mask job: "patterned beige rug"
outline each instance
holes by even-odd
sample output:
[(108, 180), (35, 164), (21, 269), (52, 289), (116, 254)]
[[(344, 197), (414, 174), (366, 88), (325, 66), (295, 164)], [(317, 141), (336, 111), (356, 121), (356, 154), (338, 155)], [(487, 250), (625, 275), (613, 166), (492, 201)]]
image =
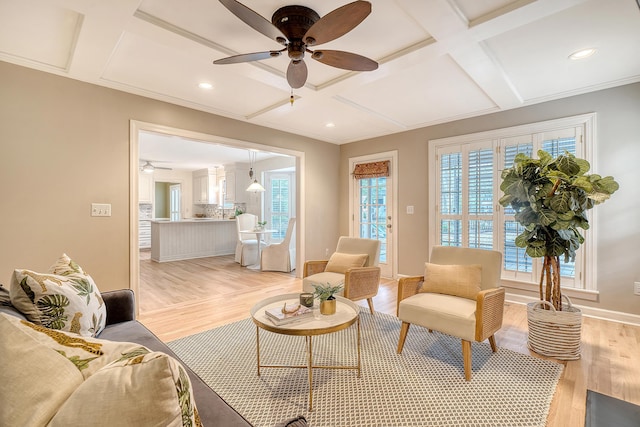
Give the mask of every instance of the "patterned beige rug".
[[(501, 348), (493, 354), (488, 343), (473, 343), (473, 377), (469, 383), (464, 380), (460, 340), (438, 333), (431, 333), (412, 325), (402, 355), (395, 354), (400, 325), (396, 317), (379, 313), (373, 315), (363, 311), (361, 315), (362, 329), (362, 375), (359, 379), (355, 371), (319, 369), (314, 370), (313, 412), (307, 411), (308, 389), (306, 369), (263, 369), (259, 378), (256, 371), (255, 340), (256, 328), (251, 320), (247, 319), (171, 342), (169, 346), (222, 397), (255, 426), (272, 426), (291, 416), (304, 415), (313, 427), (362, 426), (400, 427), (405, 426), (544, 426), (552, 397), (563, 368), (561, 364), (542, 360)], [(356, 334), (355, 325), (344, 331), (314, 338), (314, 364), (356, 364)], [(305, 364), (305, 338), (274, 334), (261, 330), (261, 356), (263, 364)]]

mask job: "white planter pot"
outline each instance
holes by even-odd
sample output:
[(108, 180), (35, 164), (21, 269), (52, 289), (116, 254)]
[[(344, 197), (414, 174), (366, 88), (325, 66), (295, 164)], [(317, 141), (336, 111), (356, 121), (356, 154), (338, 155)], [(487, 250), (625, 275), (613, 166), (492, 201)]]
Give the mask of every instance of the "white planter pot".
[[(563, 360), (576, 360), (580, 358), (580, 350), (582, 315), (580, 310), (573, 307), (568, 297), (564, 296), (568, 303), (563, 305), (562, 311), (556, 311), (551, 304), (545, 301), (540, 301), (527, 304), (527, 314), (529, 334), (528, 339), (528, 348), (541, 355)], [(543, 307), (548, 306), (548, 310)]]

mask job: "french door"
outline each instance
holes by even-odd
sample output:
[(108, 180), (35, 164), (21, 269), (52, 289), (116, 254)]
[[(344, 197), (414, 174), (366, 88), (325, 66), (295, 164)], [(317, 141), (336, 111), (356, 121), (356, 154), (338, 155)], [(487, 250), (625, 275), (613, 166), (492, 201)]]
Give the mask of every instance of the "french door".
[(389, 176), (384, 176), (360, 178), (356, 179), (351, 177), (352, 184), (350, 190), (350, 214), (351, 220), (350, 235), (357, 237), (375, 239), (380, 241), (380, 258), (379, 263), (382, 277), (394, 278), (397, 270), (396, 253), (397, 242), (395, 230), (395, 219), (397, 215), (397, 208), (394, 201), (395, 187), (393, 183), (397, 181), (394, 176), (396, 172), (397, 152), (391, 152), (354, 158), (350, 158), (350, 171), (354, 171), (356, 165), (366, 163), (389, 162)]

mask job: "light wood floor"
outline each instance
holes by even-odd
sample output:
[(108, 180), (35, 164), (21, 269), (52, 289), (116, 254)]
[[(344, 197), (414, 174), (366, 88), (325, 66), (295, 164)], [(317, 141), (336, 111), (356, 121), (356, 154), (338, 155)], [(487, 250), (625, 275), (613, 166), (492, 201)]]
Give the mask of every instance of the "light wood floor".
[[(246, 318), (252, 305), (269, 295), (301, 291), (301, 281), (293, 274), (253, 271), (235, 264), (232, 256), (215, 257), (158, 264), (149, 260), (148, 253), (142, 252), (140, 268), (139, 319), (162, 340), (169, 341)], [(640, 327), (584, 317), (582, 339), (582, 359), (563, 363), (565, 368), (553, 399), (547, 425), (551, 427), (584, 427), (586, 390), (589, 389), (640, 405)], [(496, 335), (497, 346), (538, 357), (526, 348), (527, 331), (526, 307), (520, 304), (506, 303), (503, 327)], [(396, 315), (396, 281), (382, 279), (379, 294), (373, 299), (376, 311)], [(361, 305), (366, 308), (366, 302), (362, 301)], [(407, 339), (411, 339), (411, 330)]]

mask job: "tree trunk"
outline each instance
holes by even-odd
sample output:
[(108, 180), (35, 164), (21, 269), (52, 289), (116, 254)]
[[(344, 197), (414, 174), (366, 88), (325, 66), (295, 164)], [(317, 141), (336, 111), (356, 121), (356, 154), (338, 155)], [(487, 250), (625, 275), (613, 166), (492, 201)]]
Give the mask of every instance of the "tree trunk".
[[(545, 256), (541, 273), (540, 286), (540, 298), (552, 304), (557, 311), (562, 311), (562, 301), (560, 283), (561, 278), (560, 271), (560, 261), (558, 256)], [(544, 299), (543, 296), (543, 282), (545, 285)]]

